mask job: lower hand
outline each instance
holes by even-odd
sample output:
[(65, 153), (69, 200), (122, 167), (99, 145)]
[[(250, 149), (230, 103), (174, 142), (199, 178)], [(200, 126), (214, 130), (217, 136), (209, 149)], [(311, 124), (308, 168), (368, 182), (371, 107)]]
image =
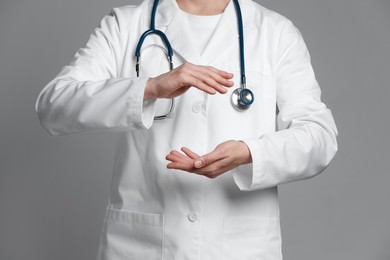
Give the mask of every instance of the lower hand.
[(184, 147), (180, 150), (184, 153), (174, 150), (169, 153), (165, 158), (170, 162), (167, 166), (168, 169), (177, 169), (205, 176), (212, 179), (243, 164), (251, 163), (252, 161), (251, 155), (249, 149), (245, 143), (240, 141), (230, 140), (218, 145), (213, 151), (202, 156), (198, 155), (189, 149)]

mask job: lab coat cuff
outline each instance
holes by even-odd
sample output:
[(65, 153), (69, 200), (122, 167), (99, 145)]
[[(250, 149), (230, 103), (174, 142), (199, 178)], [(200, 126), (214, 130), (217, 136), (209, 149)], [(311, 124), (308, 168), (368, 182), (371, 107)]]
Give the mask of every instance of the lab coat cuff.
[(244, 191), (248, 191), (256, 189), (257, 184), (261, 183), (261, 173), (262, 175), (261, 166), (261, 157), (262, 159), (261, 151), (257, 143), (259, 140), (248, 139), (250, 140), (240, 140), (247, 145), (250, 151), (252, 159), (252, 163), (241, 165), (233, 170), (233, 177), (235, 182), (239, 189)]
[(128, 115), (128, 122), (130, 127), (148, 129), (152, 126), (154, 118), (155, 112), (155, 104), (156, 100), (144, 100), (144, 93), (146, 85), (148, 78), (137, 78), (138, 82), (130, 92), (129, 98)]

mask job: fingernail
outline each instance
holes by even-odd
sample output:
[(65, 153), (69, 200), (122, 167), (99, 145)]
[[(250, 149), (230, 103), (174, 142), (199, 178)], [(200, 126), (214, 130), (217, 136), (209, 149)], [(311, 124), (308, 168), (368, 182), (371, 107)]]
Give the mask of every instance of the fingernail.
[(196, 160), (194, 164), (195, 168), (201, 168), (203, 166), (203, 162), (201, 160), (197, 160), (197, 162)]

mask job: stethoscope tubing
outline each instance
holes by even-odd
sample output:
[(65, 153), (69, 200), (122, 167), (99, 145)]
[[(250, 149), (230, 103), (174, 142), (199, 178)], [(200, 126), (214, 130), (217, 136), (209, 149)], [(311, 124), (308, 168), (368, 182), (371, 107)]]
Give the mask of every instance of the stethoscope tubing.
[(238, 27), (239, 37), (239, 42), (240, 60), (241, 80), (241, 84), (242, 88), (245, 88), (246, 86), (245, 65), (245, 60), (244, 41), (243, 24), (242, 15), (240, 6), (238, 2), (238, 0), (233, 0), (234, 5), (236, 10)]
[[(235, 108), (240, 111), (248, 109), (254, 100), (254, 96), (252, 91), (246, 88), (245, 62), (244, 39), (243, 26), (243, 22), (241, 10), (238, 0), (232, 0), (234, 4), (236, 12), (238, 28), (239, 38), (240, 71), (241, 71), (240, 87), (236, 89), (232, 95), (232, 103)], [(136, 70), (137, 76), (139, 78), (141, 50), (143, 43), (147, 36), (154, 34), (158, 35), (164, 43), (167, 49), (167, 54), (170, 64), (170, 70), (174, 69), (173, 68), (173, 49), (166, 35), (162, 31), (155, 29), (155, 19), (159, 0), (154, 0), (151, 15), (150, 25), (150, 29), (146, 31), (142, 34), (136, 47), (135, 53), (136, 61)], [(174, 110), (174, 99), (172, 99), (170, 108), (167, 114), (160, 116), (156, 116), (154, 120), (159, 120), (167, 118)]]

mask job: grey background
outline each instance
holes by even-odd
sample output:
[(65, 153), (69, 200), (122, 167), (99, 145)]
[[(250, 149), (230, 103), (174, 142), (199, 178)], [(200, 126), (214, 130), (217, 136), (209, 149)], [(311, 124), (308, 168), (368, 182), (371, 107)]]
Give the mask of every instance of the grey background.
[[(95, 259), (99, 235), (108, 196), (116, 137), (111, 133), (99, 133), (76, 135), (64, 137), (50, 137), (40, 126), (34, 111), (34, 102), (41, 88), (57, 74), (61, 67), (69, 63), (78, 48), (84, 45), (92, 31), (112, 7), (128, 4), (130, 0), (99, 1), (87, 0), (0, 0), (0, 259), (9, 260), (17, 259), (44, 260)], [(339, 152), (330, 167), (318, 177), (306, 181), (280, 186), (280, 193), (285, 260), (327, 260), (331, 259), (354, 260), (390, 260), (390, 188), (390, 176), (388, 171), (390, 130), (388, 111), (390, 62), (390, 0), (384, 0), (261, 0), (262, 4), (289, 17), (302, 32), (311, 53), (313, 64), (323, 91), (323, 99), (332, 110), (339, 128)]]

